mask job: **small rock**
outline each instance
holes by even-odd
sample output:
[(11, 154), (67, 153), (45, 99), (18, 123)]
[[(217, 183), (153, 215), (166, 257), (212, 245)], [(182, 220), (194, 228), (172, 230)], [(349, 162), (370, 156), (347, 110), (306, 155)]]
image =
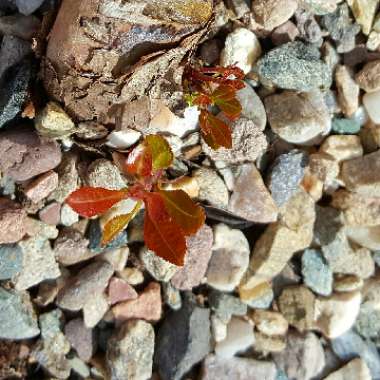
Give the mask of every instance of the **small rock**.
[(272, 43), (276, 46), (285, 44), (286, 43), (294, 41), (298, 36), (300, 34), (299, 31), (294, 23), (290, 21), (288, 21), (275, 28), (272, 33), (271, 36)]
[(208, 202), (213, 206), (222, 208), (226, 208), (228, 204), (229, 196), (228, 190), (224, 182), (218, 175), (214, 170), (203, 167), (203, 168), (198, 169), (194, 172), (193, 176), (197, 181), (199, 185), (199, 194), (198, 198), (201, 200), (204, 200)]
[(60, 215), (60, 220), (62, 225), (67, 227), (71, 226), (79, 221), (79, 214), (76, 213), (69, 205), (65, 203), (65, 204), (62, 205)]
[(335, 72), (335, 82), (337, 87), (338, 95), (338, 101), (341, 108), (345, 116), (350, 117), (356, 112), (359, 106), (359, 94), (360, 90), (358, 85), (352, 77), (352, 73), (348, 67), (343, 65), (338, 65)]
[(68, 322), (65, 326), (65, 335), (70, 343), (72, 348), (76, 351), (80, 359), (87, 362), (92, 358), (94, 351), (95, 346), (95, 342), (92, 329), (87, 328), (81, 318), (76, 318)]
[(360, 32), (360, 26), (352, 22), (350, 15), (349, 9), (346, 3), (340, 5), (335, 12), (327, 14), (322, 17), (322, 25), (327, 29), (330, 34), (331, 38), (336, 42), (337, 48), (338, 53), (345, 53), (351, 51), (355, 46), (355, 39), (356, 35)]
[(26, 233), (27, 216), (25, 212), (21, 207), (21, 206), (6, 198), (0, 198), (0, 244), (14, 243), (22, 239)]
[(217, 150), (214, 150), (207, 145), (203, 140), (202, 143), (202, 148), (206, 155), (210, 157), (214, 161), (221, 161), (232, 164), (242, 163), (247, 161), (254, 162), (267, 148), (268, 143), (264, 134), (263, 133), (263, 128), (259, 127), (251, 120), (244, 117), (241, 117), (230, 124), (232, 135), (232, 149), (227, 149), (222, 147)]
[(28, 128), (13, 128), (0, 133), (0, 170), (16, 181), (24, 181), (55, 168), (61, 162), (61, 152), (58, 144), (54, 141), (43, 138), (39, 138), (37, 134)]
[(19, 11), (21, 13), (27, 16), (33, 13), (41, 6), (44, 1), (45, 0), (16, 0), (16, 4)]
[(315, 303), (315, 328), (321, 331), (324, 335), (330, 339), (334, 339), (351, 329), (358, 315), (360, 307), (361, 299), (362, 298), (360, 292), (352, 292), (350, 293), (340, 293), (334, 294), (327, 298), (318, 298)]
[[(109, 133), (109, 130), (103, 125), (95, 121), (87, 121), (83, 122), (80, 122), (74, 132), (77, 137), (81, 139), (88, 140), (97, 140), (105, 138)], [(114, 132), (114, 131), (110, 133), (110, 135)], [(108, 143), (105, 144), (108, 145)]]
[(208, 267), (206, 276), (208, 285), (219, 290), (226, 291), (233, 291), (240, 282), (248, 267), (250, 251), (249, 245), (247, 239), (241, 231), (236, 229), (230, 229), (227, 225), (219, 224), (214, 227), (214, 244), (212, 248), (212, 255)]
[(267, 361), (259, 361), (254, 359), (234, 357), (228, 359), (219, 357), (215, 355), (209, 355), (205, 360), (203, 364), (201, 380), (216, 380), (214, 379), (223, 380), (239, 379), (262, 380), (276, 380), (276, 369), (274, 363)]
[(304, 8), (317, 15), (322, 15), (334, 12), (336, 10), (337, 4), (341, 1), (339, 0), (301, 0), (301, 4)]
[(364, 34), (367, 35), (370, 33), (375, 16), (376, 12), (378, 9), (379, 4), (378, 0), (348, 0), (347, 2), (351, 9), (356, 21), (361, 27)]
[(299, 93), (288, 91), (282, 93), (269, 96), (264, 100), (270, 126), (273, 132), (286, 141), (290, 143), (302, 145), (311, 145), (320, 140), (322, 136), (328, 134), (331, 128), (331, 117), (320, 91), (316, 91), (305, 93)]
[[(325, 190), (331, 189), (335, 189), (337, 185), (338, 180), (337, 178), (339, 174), (340, 169), (339, 162), (334, 159), (331, 155), (321, 152), (323, 153), (314, 153), (309, 156), (309, 173), (314, 176), (323, 183)], [(307, 177), (305, 175), (303, 183), (304, 184)]]
[(330, 295), (332, 291), (333, 277), (332, 271), (329, 266), (324, 259), (322, 255), (319, 251), (312, 249), (308, 249), (303, 252), (302, 258), (302, 273), (305, 284), (312, 290), (316, 293), (321, 295), (326, 296)]
[(355, 135), (329, 135), (325, 140), (321, 146), (319, 151), (329, 155), (339, 162), (353, 159), (359, 157), (363, 156), (363, 148), (359, 137)]
[(239, 318), (233, 317), (228, 324), (227, 329), (227, 334), (226, 338), (222, 341), (217, 343), (215, 347), (215, 352), (217, 357), (224, 358), (232, 358), (235, 354), (239, 353), (246, 351), (249, 347), (253, 345), (255, 340), (254, 336), (253, 327), (250, 323)]
[(110, 161), (105, 159), (98, 159), (91, 163), (87, 170), (86, 180), (89, 186), (96, 187), (101, 187), (112, 190), (118, 190), (126, 187), (126, 181), (122, 177), (117, 166)]
[(295, 17), (298, 30), (299, 30), (301, 39), (307, 42), (317, 44), (319, 47), (322, 43), (322, 32), (320, 27), (313, 15), (309, 12), (303, 9), (298, 9), (295, 13)]
[(305, 44), (299, 41), (294, 41), (280, 46), (268, 52), (258, 61), (257, 66), (258, 74), (263, 85), (270, 87), (307, 92), (319, 88), (329, 88), (332, 81), (331, 69), (325, 63), (320, 60), (320, 54), (318, 49), (314, 46), (310, 44)]
[(262, 51), (259, 40), (254, 33), (247, 29), (243, 28), (238, 28), (228, 35), (225, 41), (225, 46), (221, 53), (220, 62), (221, 66), (228, 67), (226, 66), (235, 65), (247, 73), (251, 71), (252, 67), (260, 56)]
[(53, 171), (49, 171), (41, 175), (25, 187), (24, 191), (25, 195), (34, 203), (38, 203), (48, 196), (55, 190), (58, 185), (58, 181), (59, 181), (57, 173)]
[(380, 60), (374, 60), (376, 61), (369, 62), (365, 65), (361, 71), (357, 74), (355, 78), (360, 88), (364, 90), (368, 93), (375, 92), (380, 90)]
[(234, 189), (229, 202), (228, 209), (235, 214), (248, 220), (257, 223), (269, 223), (277, 220), (278, 211), (277, 207), (263, 181), (260, 173), (253, 164), (244, 164), (239, 167), (239, 172), (234, 184)]
[(32, 15), (26, 16), (19, 14), (13, 14), (15, 15), (4, 16), (0, 17), (0, 34), (5, 35), (12, 35), (20, 38), (26, 40), (32, 40), (32, 38), (36, 36), (40, 28), (41, 23), (37, 17)]
[(267, 286), (259, 292), (259, 296), (257, 298), (249, 300), (244, 300), (244, 301), (250, 308), (255, 309), (269, 309), (271, 306), (274, 299), (274, 294), (273, 289), (269, 286)]
[(351, 135), (356, 134), (360, 131), (361, 127), (359, 123), (355, 120), (354, 119), (334, 118), (332, 121), (332, 132), (339, 134), (344, 134)]
[(115, 272), (119, 272), (123, 271), (126, 266), (127, 261), (129, 256), (129, 251), (130, 253), (128, 246), (112, 250), (105, 252), (101, 255), (98, 255), (97, 258), (98, 259), (106, 261), (111, 264), (115, 271)]
[(298, 6), (297, 0), (259, 0), (252, 3), (252, 8), (253, 16), (256, 22), (261, 25), (264, 29), (268, 31), (272, 31), (276, 27), (282, 24), (290, 19), (296, 10)]
[(268, 336), (260, 332), (255, 332), (255, 341), (254, 350), (264, 355), (268, 355), (268, 353), (272, 353), (281, 352), (286, 349), (286, 342), (285, 337), (281, 336)]
[(169, 282), (161, 284), (163, 285), (163, 297), (166, 304), (173, 310), (179, 310), (182, 306), (182, 300), (180, 291), (177, 289)]
[(117, 321), (125, 321), (131, 319), (143, 319), (149, 321), (156, 321), (160, 319), (162, 311), (161, 298), (161, 288), (159, 284), (160, 283), (152, 282), (145, 288), (143, 292), (139, 295), (137, 299), (128, 300), (117, 304), (117, 305), (112, 308), (113, 315)]
[(375, 19), (371, 33), (369, 34), (366, 46), (370, 51), (376, 51), (380, 45), (380, 13), (378, 13)]
[(325, 380), (371, 380), (372, 378), (369, 370), (365, 362), (361, 358), (356, 358), (351, 361), (347, 364), (338, 370), (334, 372), (325, 378)]
[(61, 138), (66, 137), (73, 133), (75, 126), (71, 119), (61, 107), (61, 106), (54, 102), (49, 102), (46, 106), (42, 111), (38, 113), (35, 119), (35, 126), (40, 135), (53, 138)]
[(132, 286), (125, 281), (116, 277), (112, 277), (109, 283), (108, 290), (108, 299), (111, 305), (113, 305), (122, 301), (132, 300), (138, 298), (138, 294)]
[(151, 378), (153, 361), (154, 345), (155, 336), (153, 327), (145, 321), (138, 320), (136, 321), (130, 321), (125, 324), (108, 340), (106, 357), (107, 363), (110, 373), (111, 380), (141, 380)]
[(82, 378), (85, 379), (90, 377), (90, 370), (88, 365), (83, 361), (77, 357), (73, 357), (68, 359), (69, 364), (73, 372), (78, 375)]
[(144, 247), (140, 252), (140, 258), (144, 265), (146, 270), (158, 281), (167, 282), (171, 279), (180, 268), (177, 266), (163, 259), (158, 256), (152, 251)]
[(130, 285), (137, 285), (141, 284), (144, 280), (144, 276), (142, 272), (138, 268), (132, 267), (127, 267), (120, 273), (121, 277), (127, 281)]
[(256, 328), (262, 333), (268, 336), (286, 335), (288, 328), (288, 324), (287, 320), (283, 317), (281, 313), (272, 311), (259, 310), (255, 310), (252, 314), (252, 318)]
[(109, 309), (108, 301), (106, 297), (103, 293), (97, 293), (92, 295), (92, 297), (87, 300), (83, 307), (83, 315), (84, 323), (87, 328), (94, 328), (102, 319), (105, 315)]
[(351, 275), (341, 275), (337, 274), (334, 279), (334, 282), (333, 287), (335, 292), (352, 292), (357, 290), (361, 290), (363, 286), (364, 280), (358, 277), (359, 276)]
[(216, 344), (217, 343), (223, 341), (227, 336), (227, 323), (229, 322), (225, 322), (222, 320), (216, 315), (212, 315), (211, 318), (211, 326), (212, 336)]
[(280, 368), (286, 375), (290, 379), (296, 379), (309, 380), (317, 376), (323, 369), (325, 365), (325, 354), (321, 342), (315, 334), (310, 332), (304, 335), (293, 331), (287, 335), (287, 348), (283, 352), (274, 354), (274, 360), (278, 368)]
[(17, 292), (13, 290), (7, 290), (1, 287), (0, 288), (0, 338), (3, 339), (19, 340), (32, 338), (39, 335), (40, 331), (38, 327), (36, 316), (28, 293), (24, 292)]
[(64, 287), (60, 291), (57, 298), (57, 305), (60, 307), (68, 310), (77, 311), (83, 308), (87, 301), (92, 298), (97, 294), (102, 293), (107, 286), (110, 279), (113, 273), (113, 268), (109, 263), (97, 261), (88, 265), (80, 271), (76, 277), (75, 277)]
[(106, 145), (112, 148), (117, 149), (126, 149), (137, 143), (141, 136), (141, 133), (132, 129), (125, 129), (127, 130), (116, 131), (112, 131), (107, 137), (107, 141)]
[(369, 154), (343, 162), (341, 171), (341, 175), (347, 189), (365, 196), (378, 196), (380, 185), (380, 151), (378, 151)]
[(162, 380), (180, 380), (193, 366), (201, 361), (211, 351), (210, 340), (211, 336), (210, 331), (210, 313), (209, 309), (202, 308), (196, 305), (190, 297), (186, 297), (182, 308), (177, 311), (171, 312), (166, 316), (163, 323), (159, 329), (155, 349), (155, 363), (158, 367), (158, 371)]
[(247, 305), (241, 302), (240, 299), (232, 295), (213, 290), (209, 295), (209, 302), (211, 309), (219, 320), (226, 324), (229, 322), (232, 316), (245, 316), (247, 313)]
[(10, 279), (16, 275), (21, 271), (22, 267), (22, 251), (18, 245), (14, 244), (0, 244), (0, 280), (5, 280)]
[(171, 280), (172, 285), (179, 290), (190, 290), (194, 287), (199, 285), (204, 277), (205, 276), (212, 252), (211, 250), (213, 242), (213, 236), (211, 228), (205, 224), (199, 229), (195, 235), (187, 237), (187, 252), (185, 258), (185, 265), (175, 273)]
[(380, 110), (378, 106), (380, 98), (380, 90), (377, 91), (369, 93), (366, 93), (363, 97), (363, 103), (366, 110), (367, 111), (370, 118), (375, 124), (379, 124), (380, 122)]
[(293, 150), (288, 153), (282, 154), (278, 156), (272, 168), (267, 180), (268, 186), (274, 200), (278, 207), (283, 206), (298, 190), (305, 173), (305, 169), (308, 163), (308, 159), (306, 155), (303, 151)]
[(312, 329), (314, 323), (315, 307), (315, 296), (309, 289), (303, 286), (293, 286), (291, 287), (285, 288), (278, 300), (279, 309), (290, 325), (294, 326), (301, 332)]

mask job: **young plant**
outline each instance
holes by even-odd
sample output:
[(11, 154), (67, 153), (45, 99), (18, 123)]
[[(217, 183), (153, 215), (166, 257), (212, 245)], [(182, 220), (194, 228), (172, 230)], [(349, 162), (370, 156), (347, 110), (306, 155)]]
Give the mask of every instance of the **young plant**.
[(200, 115), (199, 119), (201, 132), (204, 140), (211, 148), (216, 149), (221, 147), (232, 148), (232, 136), (230, 126), (220, 118), (214, 115), (210, 110), (212, 106), (216, 106), (226, 118), (232, 121), (239, 117), (242, 109), (241, 105), (236, 96), (237, 91), (245, 86), (243, 81), (244, 75), (243, 71), (237, 67), (233, 66), (227, 67), (205, 67), (197, 69), (193, 68), (188, 69), (185, 78), (185, 89), (187, 86), (188, 91), (186, 98), (189, 105), (196, 105), (200, 110)]
[(66, 201), (77, 213), (85, 217), (91, 217), (103, 214), (119, 201), (130, 198), (137, 202), (135, 207), (130, 213), (114, 217), (104, 227), (102, 244), (105, 245), (124, 229), (144, 204), (145, 205), (144, 238), (146, 246), (162, 258), (176, 265), (183, 266), (186, 249), (186, 236), (195, 234), (205, 221), (205, 213), (202, 207), (194, 203), (184, 190), (164, 190), (162, 185), (168, 180), (164, 178), (165, 170), (173, 163), (173, 154), (167, 141), (159, 135), (148, 135), (143, 142), (133, 149), (127, 156), (117, 153), (114, 158), (118, 165), (125, 174), (135, 178), (135, 183), (130, 187), (119, 190), (110, 190), (102, 188), (84, 187), (73, 192)]

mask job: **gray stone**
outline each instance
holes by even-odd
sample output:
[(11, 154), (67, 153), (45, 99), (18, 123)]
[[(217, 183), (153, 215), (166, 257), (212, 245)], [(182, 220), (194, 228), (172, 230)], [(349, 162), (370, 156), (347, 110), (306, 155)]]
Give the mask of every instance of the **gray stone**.
[(323, 207), (316, 204), (316, 218), (314, 226), (314, 233), (313, 240), (316, 245), (320, 246), (324, 246), (329, 244), (334, 240), (336, 235), (341, 228), (342, 224), (342, 216), (341, 212), (331, 207)]
[(380, 356), (378, 352), (374, 343), (369, 340), (366, 341), (353, 331), (350, 331), (331, 341), (331, 346), (335, 354), (343, 361), (348, 361), (357, 357), (361, 357), (366, 363), (371, 372), (373, 379), (380, 379)]
[(332, 291), (333, 277), (332, 271), (322, 255), (319, 251), (312, 249), (308, 249), (303, 252), (302, 258), (302, 273), (304, 282), (310, 289), (319, 294), (326, 296), (330, 295)]
[(349, 9), (346, 3), (340, 5), (337, 10), (333, 13), (328, 14), (322, 17), (322, 25), (327, 29), (330, 34), (331, 38), (336, 42), (338, 52), (343, 53), (351, 51), (355, 46), (355, 37), (360, 31), (360, 26), (355, 23), (352, 23), (352, 19), (350, 18), (350, 14)]
[(310, 43), (314, 43), (320, 46), (322, 43), (322, 33), (321, 29), (319, 25), (312, 14), (299, 7), (295, 14), (296, 24), (298, 29), (300, 33), (300, 37), (305, 41)]
[(20, 292), (20, 293), (13, 290), (7, 290), (1, 287), (0, 288), (0, 338), (3, 339), (19, 340), (32, 338), (36, 336), (40, 333), (38, 326), (36, 317), (29, 295), (26, 293)]
[(296, 41), (285, 44), (270, 51), (262, 58), (257, 62), (257, 69), (260, 80), (264, 85), (270, 87), (274, 86), (279, 88), (306, 92), (318, 88), (329, 88), (332, 81), (332, 75), (330, 67), (320, 60), (320, 54), (318, 50), (315, 46)]
[(109, 339), (107, 347), (106, 358), (108, 367), (110, 371), (110, 380), (146, 380), (151, 378), (153, 361), (154, 345), (154, 329), (149, 323), (140, 320), (130, 321), (121, 326), (119, 330)]
[(243, 316), (247, 314), (247, 305), (243, 303), (240, 299), (232, 295), (213, 290), (209, 295), (209, 304), (211, 309), (217, 316), (221, 320), (225, 323), (228, 323), (232, 316)]
[(95, 345), (95, 341), (93, 331), (85, 326), (82, 318), (76, 318), (68, 322), (65, 326), (65, 335), (70, 343), (72, 348), (75, 349), (80, 359), (86, 362), (90, 360), (94, 352)]
[(10, 279), (16, 275), (21, 271), (22, 265), (22, 251), (17, 244), (0, 244), (0, 280)]
[(18, 8), (19, 12), (25, 15), (29, 15), (36, 11), (42, 4), (45, 1), (43, 0), (17, 0), (15, 1)]
[(267, 180), (269, 189), (275, 202), (279, 207), (285, 204), (299, 188), (299, 186), (303, 178), (308, 161), (307, 156), (304, 152), (297, 150), (293, 150), (288, 153), (283, 154), (277, 157)]
[(268, 288), (263, 295), (262, 295), (255, 299), (247, 301), (248, 306), (253, 309), (266, 309), (270, 308), (274, 298), (274, 293), (272, 288)]
[(190, 370), (194, 365), (202, 360), (211, 351), (210, 340), (211, 336), (210, 329), (210, 313), (209, 309), (199, 307), (195, 304), (194, 300), (187, 296), (181, 309), (177, 311), (168, 314), (159, 330), (156, 343), (155, 352), (155, 362), (162, 380), (180, 380), (184, 374)]
[(32, 15), (28, 16), (23, 15), (19, 14), (9, 15), (0, 17), (0, 34), (5, 35), (13, 35), (22, 39), (28, 40), (30, 41), (37, 33), (40, 28), (41, 23), (37, 17)]
[(317, 15), (322, 15), (327, 14), (332, 12), (336, 10), (337, 4), (341, 1), (339, 0), (301, 0), (300, 5), (311, 12)]

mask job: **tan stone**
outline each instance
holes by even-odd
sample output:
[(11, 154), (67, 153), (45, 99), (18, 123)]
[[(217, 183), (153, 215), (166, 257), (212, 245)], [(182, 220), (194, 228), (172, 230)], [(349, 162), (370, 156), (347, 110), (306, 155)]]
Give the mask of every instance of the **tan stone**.
[(286, 341), (285, 337), (281, 336), (268, 336), (260, 332), (256, 332), (255, 335), (255, 339), (254, 350), (266, 354), (272, 352), (280, 352), (286, 349)]
[(339, 292), (352, 292), (358, 290), (360, 290), (363, 286), (363, 279), (360, 278), (354, 275), (337, 275), (334, 279), (334, 283), (333, 285), (334, 291)]
[(355, 18), (357, 23), (361, 25), (363, 33), (367, 36), (371, 30), (371, 29), (379, 2), (376, 0), (347, 0), (348, 5), (350, 6)]
[(331, 135), (326, 138), (320, 148), (320, 152), (327, 153), (339, 162), (341, 161), (350, 160), (363, 155), (363, 150), (359, 136), (353, 135)]
[(360, 358), (355, 358), (347, 364), (338, 370), (332, 373), (323, 380), (370, 380), (372, 379), (370, 371), (366, 364), (364, 360)]
[(285, 335), (288, 329), (288, 323), (281, 313), (277, 312), (257, 309), (251, 313), (251, 317), (253, 320), (257, 329), (263, 334), (270, 336), (281, 335)]
[(335, 78), (338, 94), (338, 101), (343, 113), (348, 117), (352, 116), (357, 110), (359, 105), (359, 94), (360, 90), (358, 85), (353, 78), (351, 70), (346, 66), (338, 65), (335, 72)]
[(356, 76), (356, 81), (360, 87), (367, 92), (372, 92), (380, 90), (380, 60), (377, 60), (369, 62), (363, 68)]
[(309, 155), (309, 161), (310, 173), (315, 175), (321, 181), (327, 186), (331, 185), (337, 178), (339, 174), (339, 164), (334, 158), (334, 157), (326, 153), (320, 152), (322, 153), (317, 153)]

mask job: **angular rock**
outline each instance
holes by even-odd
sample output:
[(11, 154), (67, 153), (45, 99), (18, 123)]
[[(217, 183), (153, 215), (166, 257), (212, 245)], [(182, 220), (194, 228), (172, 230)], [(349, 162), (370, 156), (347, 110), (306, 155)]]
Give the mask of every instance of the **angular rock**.
[(363, 360), (359, 358), (355, 358), (347, 364), (338, 370), (334, 372), (325, 378), (325, 380), (370, 380), (372, 379), (370, 372), (367, 366)]
[(61, 152), (59, 146), (56, 141), (38, 137), (38, 135), (29, 128), (14, 128), (0, 133), (0, 170), (16, 181), (24, 181), (55, 168), (61, 162)]
[(14, 244), (0, 244), (0, 280), (5, 280), (10, 279), (15, 276), (21, 271), (22, 267), (22, 251), (18, 245)]
[(155, 350), (155, 363), (158, 367), (158, 371), (162, 380), (178, 380), (196, 364), (202, 360), (211, 350), (210, 341), (210, 313), (209, 309), (202, 308), (196, 305), (193, 300), (187, 297), (181, 309), (177, 311), (169, 313), (166, 317), (158, 332)]
[(138, 297), (137, 299), (128, 300), (117, 304), (111, 309), (116, 320), (122, 322), (131, 319), (143, 319), (149, 321), (156, 321), (160, 319), (162, 313), (161, 290), (160, 284), (155, 282), (151, 282)]
[(303, 9), (298, 9), (295, 13), (295, 17), (297, 26), (301, 39), (307, 42), (316, 44), (318, 46), (322, 44), (322, 32), (320, 27), (313, 15), (309, 12)]
[(314, 91), (306, 93), (299, 93), (288, 91), (282, 93), (269, 96), (264, 101), (271, 129), (281, 138), (290, 143), (302, 145), (311, 145), (329, 132), (331, 128), (331, 117), (322, 95), (320, 91)]
[(155, 336), (153, 327), (148, 322), (137, 320), (135, 321), (130, 321), (121, 326), (119, 330), (108, 340), (106, 356), (107, 363), (110, 373), (110, 379), (115, 380), (126, 380), (149, 379), (152, 374), (153, 357)]
[(111, 305), (118, 303), (118, 302), (130, 300), (138, 298), (138, 294), (132, 286), (125, 281), (116, 277), (112, 277), (109, 283), (108, 290), (108, 299)]
[(208, 267), (206, 275), (208, 285), (216, 289), (224, 291), (233, 291), (239, 284), (244, 274), (248, 267), (250, 250), (247, 239), (241, 231), (236, 229), (230, 229), (227, 225), (219, 224), (214, 227), (214, 244), (212, 248), (212, 255)]
[(261, 58), (257, 64), (257, 69), (260, 80), (265, 86), (272, 87), (274, 86), (283, 89), (302, 91), (307, 92), (319, 88), (329, 88), (332, 81), (330, 68), (320, 60), (320, 54), (317, 48), (312, 45), (308, 45), (298, 41), (294, 41), (280, 46), (270, 51)]
[(172, 285), (176, 288), (182, 290), (190, 290), (194, 287), (200, 284), (205, 275), (210, 259), (212, 253), (211, 250), (213, 242), (213, 236), (211, 228), (205, 224), (204, 226), (200, 228), (196, 234), (187, 238), (187, 252), (185, 258), (185, 265), (175, 273), (171, 280)]
[(32, 338), (39, 335), (40, 331), (38, 327), (36, 316), (28, 293), (20, 292), (20, 293), (13, 290), (7, 290), (1, 287), (0, 288), (0, 338), (3, 339), (19, 340)]
[(353, 159), (359, 157), (363, 156), (363, 148), (359, 137), (355, 135), (329, 135), (325, 140), (321, 146), (319, 151), (329, 155), (339, 162)]
[(288, 21), (274, 29), (271, 35), (271, 39), (273, 43), (275, 46), (282, 45), (286, 43), (294, 41), (300, 33), (296, 26), (293, 22), (289, 21)]
[(91, 163), (87, 170), (86, 180), (89, 186), (96, 187), (101, 187), (113, 190), (117, 190), (126, 187), (126, 181), (122, 177), (118, 168), (111, 161), (104, 159), (98, 159)]
[(371, 29), (375, 16), (377, 9), (378, 11), (379, 4), (378, 0), (348, 0), (347, 2), (351, 9), (356, 21), (361, 27), (364, 34), (367, 35), (370, 33)]
[(108, 301), (106, 295), (102, 293), (96, 293), (83, 305), (83, 315), (84, 323), (87, 328), (94, 328), (102, 319), (105, 315), (109, 309)]
[(364, 90), (368, 93), (373, 92), (380, 90), (380, 60), (374, 60), (376, 61), (369, 62), (364, 66), (362, 70), (358, 73), (355, 78), (360, 88)]
[(70, 343), (71, 347), (76, 351), (80, 359), (87, 362), (92, 358), (94, 351), (95, 346), (95, 342), (93, 333), (92, 329), (87, 328), (81, 318), (76, 318), (69, 321), (65, 326), (64, 332), (66, 337)]
[(257, 223), (268, 223), (276, 221), (278, 213), (277, 207), (263, 181), (260, 173), (253, 164), (244, 164), (239, 168), (239, 172), (235, 181), (233, 193), (230, 198), (228, 209), (235, 214), (248, 220)]
[(27, 217), (26, 213), (21, 207), (21, 206), (6, 198), (0, 198), (0, 244), (14, 243), (22, 239), (26, 233), (26, 229)]
[(359, 94), (360, 90), (358, 85), (352, 77), (352, 73), (348, 67), (343, 65), (338, 65), (335, 72), (335, 82), (337, 87), (338, 95), (338, 101), (341, 108), (345, 116), (350, 117), (356, 112), (359, 106)]
[(37, 178), (27, 185), (24, 191), (25, 195), (34, 203), (38, 203), (48, 196), (55, 190), (58, 185), (58, 181), (59, 181), (57, 172), (52, 171), (48, 171)]

